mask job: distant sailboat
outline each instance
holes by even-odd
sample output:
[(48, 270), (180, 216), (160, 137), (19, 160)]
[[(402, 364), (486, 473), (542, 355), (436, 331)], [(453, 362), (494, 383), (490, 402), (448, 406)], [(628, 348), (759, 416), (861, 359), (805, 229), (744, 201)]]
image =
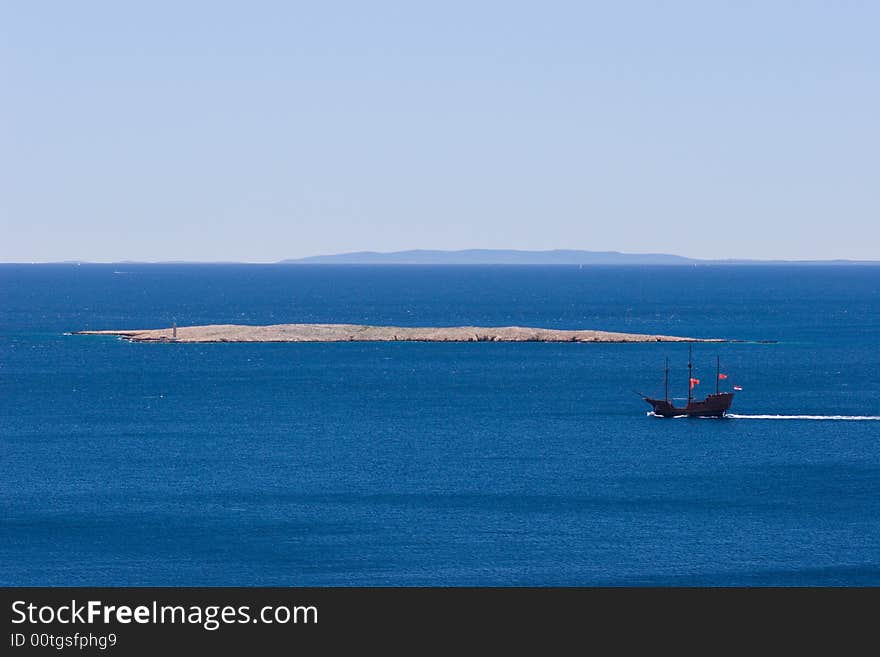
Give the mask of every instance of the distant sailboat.
[(728, 376), (720, 372), (720, 357), (716, 357), (716, 392), (701, 400), (694, 399), (693, 394), (694, 387), (700, 384), (700, 380), (693, 377), (692, 349), (689, 345), (688, 367), (689, 379), (687, 404), (683, 407), (677, 407), (670, 401), (669, 392), (669, 363), (667, 357), (665, 371), (665, 394), (664, 399), (660, 400), (641, 395), (645, 401), (653, 407), (653, 415), (661, 417), (723, 417), (732, 404), (734, 393), (730, 392), (720, 392), (719, 387), (720, 381)]

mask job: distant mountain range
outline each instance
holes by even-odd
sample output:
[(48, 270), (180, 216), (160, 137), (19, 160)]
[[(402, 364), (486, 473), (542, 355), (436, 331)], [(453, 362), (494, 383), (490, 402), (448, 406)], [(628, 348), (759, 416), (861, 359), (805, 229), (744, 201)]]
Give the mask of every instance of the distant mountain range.
[(686, 265), (709, 264), (873, 264), (878, 265), (880, 261), (826, 260), (767, 260), (733, 259), (720, 260), (698, 259), (675, 255), (655, 253), (639, 254), (610, 251), (560, 250), (530, 251), (495, 249), (470, 249), (453, 251), (433, 250), (410, 250), (384, 253), (364, 251), (281, 260), (279, 264), (392, 264), (459, 265), (495, 264), (502, 265)]
[[(769, 264), (788, 265), (871, 265), (880, 266), (880, 260), (849, 260), (845, 259), (807, 260), (701, 259), (663, 253), (625, 253), (614, 251), (561, 250), (545, 250), (469, 249), (465, 250), (410, 250), (391, 252), (365, 251), (313, 256), (294, 259), (285, 259), (272, 264), (289, 265), (312, 264), (347, 264), (368, 265), (372, 264), (427, 265), (765, 265)], [(154, 264), (270, 264), (266, 263), (248, 263), (237, 261), (159, 260), (154, 261), (126, 260), (99, 263), (86, 260), (68, 260), (45, 264), (113, 264), (117, 265)]]

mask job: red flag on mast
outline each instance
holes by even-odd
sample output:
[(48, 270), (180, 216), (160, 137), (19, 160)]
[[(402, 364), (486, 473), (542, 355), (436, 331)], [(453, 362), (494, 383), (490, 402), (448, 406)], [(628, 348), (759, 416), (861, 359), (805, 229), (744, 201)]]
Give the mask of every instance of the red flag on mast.
[(727, 379), (728, 377), (729, 376), (723, 373), (719, 373), (718, 376), (719, 380)]
[(700, 384), (700, 380), (696, 378), (690, 378), (690, 387), (692, 390), (695, 386)]

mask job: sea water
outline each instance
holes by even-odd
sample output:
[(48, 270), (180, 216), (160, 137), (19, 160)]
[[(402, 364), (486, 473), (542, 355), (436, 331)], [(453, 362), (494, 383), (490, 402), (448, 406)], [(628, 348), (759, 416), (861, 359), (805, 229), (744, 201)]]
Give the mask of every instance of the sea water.
[[(880, 266), (476, 267), (63, 264), (0, 266), (0, 585), (880, 585)], [(662, 395), (664, 359), (670, 359), (670, 391), (675, 398), (687, 396), (687, 344), (534, 343), (133, 344), (113, 337), (69, 335), (80, 329), (166, 328), (172, 324), (317, 322), (412, 326), (513, 325), (726, 338), (734, 342), (694, 345), (696, 395), (714, 392), (716, 356), (721, 358), (722, 389), (741, 388), (726, 419), (658, 419), (634, 392)]]

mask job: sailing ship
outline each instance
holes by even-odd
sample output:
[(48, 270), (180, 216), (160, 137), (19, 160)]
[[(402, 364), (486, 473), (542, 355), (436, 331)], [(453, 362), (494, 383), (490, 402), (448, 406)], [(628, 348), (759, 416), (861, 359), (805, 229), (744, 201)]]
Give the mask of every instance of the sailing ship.
[(665, 393), (664, 399), (655, 399), (642, 395), (643, 399), (653, 407), (653, 415), (661, 417), (723, 417), (732, 404), (734, 393), (730, 392), (720, 392), (719, 386), (721, 378), (727, 378), (720, 371), (720, 357), (716, 357), (716, 390), (714, 394), (710, 394), (701, 400), (695, 399), (693, 395), (694, 387), (700, 383), (698, 379), (693, 378), (692, 350), (689, 345), (688, 364), (689, 382), (687, 404), (683, 407), (676, 407), (669, 398), (669, 360), (666, 358), (665, 377), (664, 381)]

